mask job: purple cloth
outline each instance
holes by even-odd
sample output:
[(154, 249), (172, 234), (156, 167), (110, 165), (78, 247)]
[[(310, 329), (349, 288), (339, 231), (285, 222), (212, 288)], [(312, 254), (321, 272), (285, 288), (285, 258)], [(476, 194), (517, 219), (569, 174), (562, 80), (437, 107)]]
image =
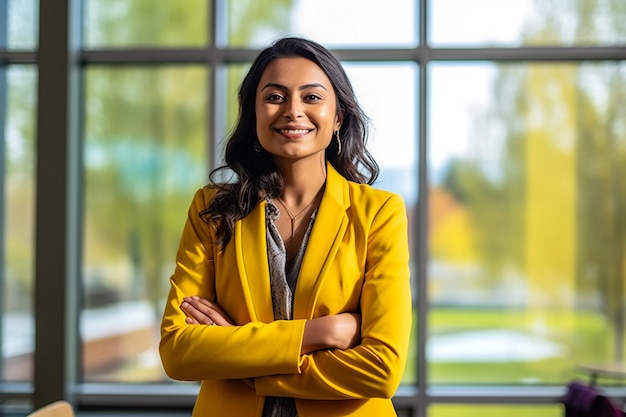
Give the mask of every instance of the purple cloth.
[(565, 417), (624, 417), (624, 414), (615, 407), (609, 398), (600, 394), (596, 388), (577, 382), (573, 382), (568, 385), (568, 390), (562, 401), (565, 407)]

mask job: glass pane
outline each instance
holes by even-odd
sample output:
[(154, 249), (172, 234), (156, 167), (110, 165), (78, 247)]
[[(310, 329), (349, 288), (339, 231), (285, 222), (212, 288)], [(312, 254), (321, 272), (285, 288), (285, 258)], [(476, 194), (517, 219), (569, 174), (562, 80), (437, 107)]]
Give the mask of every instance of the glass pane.
[(626, 67), (625, 63), (571, 64), (480, 64), (437, 64), (430, 66), (430, 130), (428, 141), (430, 225), (429, 248), (431, 257), (428, 269), (430, 306), (428, 356), (431, 383), (563, 383), (574, 376), (576, 365), (589, 362), (602, 363), (623, 358), (626, 256), (626, 105)]
[[(372, 123), (372, 132), (368, 145), (381, 170), (380, 175), (374, 186), (400, 194), (404, 199), (409, 220), (409, 241), (413, 248), (417, 238), (413, 233), (415, 229), (413, 213), (416, 211), (418, 182), (417, 177), (417, 104), (418, 100), (417, 80), (418, 66), (411, 62), (379, 63), (343, 63), (352, 83), (359, 101)], [(417, 320), (414, 314), (411, 342), (408, 359), (402, 384), (414, 384), (416, 380), (416, 330)], [(412, 267), (412, 276), (415, 283), (416, 268)], [(413, 289), (413, 298), (417, 296)]]
[(85, 161), (84, 280), (84, 297), (81, 324), (84, 349), (83, 366), (84, 379), (88, 381), (145, 382), (165, 379), (157, 351), (159, 326), (165, 296), (169, 287), (168, 279), (173, 270), (173, 256), (177, 249), (183, 224), (193, 192), (204, 185), (207, 179), (206, 69), (202, 67), (108, 68), (91, 67), (86, 72), (86, 134), (84, 154)]
[(35, 49), (38, 43), (38, 0), (8, 0), (8, 27), (7, 39), (8, 49)]
[(156, 46), (203, 46), (207, 44), (208, 26), (208, 0), (159, 0), (157, 8), (154, 0), (84, 0), (84, 39), (86, 48)]
[(563, 406), (559, 404), (547, 405), (486, 405), (464, 404), (452, 404), (448, 405), (438, 404), (429, 406), (428, 417), (500, 417), (504, 416), (511, 417), (525, 417), (529, 416), (538, 417), (561, 417), (564, 413)]
[(417, 181), (415, 177), (417, 170), (417, 125), (416, 121), (417, 111), (417, 64), (410, 62), (378, 63), (365, 62), (361, 63), (342, 63), (353, 85), (357, 97), (365, 112), (371, 120), (371, 133), (368, 144), (370, 150), (381, 168), (381, 173), (375, 185), (377, 187), (395, 192), (403, 196), (408, 210), (412, 210), (417, 200)]
[(369, 0), (366, 8), (361, 0), (239, 0), (228, 2), (228, 41), (230, 45), (259, 47), (267, 45), (277, 38), (288, 34), (304, 36), (331, 47), (410, 46), (414, 46), (417, 41), (417, 14), (415, 0)]
[(564, 1), (558, 0), (476, 0), (472, 1), (460, 0), (429, 0), (429, 42), (434, 46), (544, 45), (613, 45), (626, 43), (626, 2), (607, 0)]
[[(0, 200), (4, 204), (0, 208), (0, 230), (4, 234), (0, 237), (1, 243), (0, 264), (3, 268), (0, 272), (0, 283), (3, 287), (1, 343), (2, 353), (2, 381), (32, 381), (34, 338), (33, 309), (34, 253), (35, 135), (36, 79), (36, 69), (31, 66), (11, 66), (8, 70), (0, 69), (0, 85), (6, 83), (7, 89), (0, 88), (0, 104), (4, 99), (1, 92), (7, 91), (6, 123), (0, 132), (0, 158), (0, 167), (4, 167), (4, 183), (0, 185)], [(0, 126), (2, 120), (4, 115), (0, 115)]]

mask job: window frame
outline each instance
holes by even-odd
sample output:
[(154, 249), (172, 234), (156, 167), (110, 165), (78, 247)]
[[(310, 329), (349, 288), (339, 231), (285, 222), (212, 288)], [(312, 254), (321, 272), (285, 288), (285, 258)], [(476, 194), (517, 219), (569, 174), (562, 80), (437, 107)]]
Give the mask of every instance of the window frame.
[[(39, 5), (39, 46), (37, 51), (6, 50), (7, 33), (0, 31), (0, 126), (4, 126), (6, 104), (6, 67), (16, 64), (38, 64), (36, 230), (35, 288), (34, 300), (36, 329), (33, 384), (0, 383), (0, 399), (26, 401), (37, 407), (60, 398), (68, 399), (81, 408), (117, 408), (187, 410), (192, 407), (197, 391), (197, 384), (117, 384), (83, 383), (79, 377), (80, 339), (78, 333), (82, 207), (81, 172), (82, 114), (84, 103), (82, 73), (90, 65), (129, 65), (202, 64), (208, 67), (207, 99), (208, 149), (216, 149), (225, 132), (225, 110), (218, 103), (225, 102), (224, 78), (226, 65), (249, 62), (256, 54), (256, 49), (228, 48), (226, 40), (225, 16), (228, 0), (210, 0), (208, 45), (201, 48), (161, 48), (81, 49), (82, 0), (61, 0), (54, 2), (40, 0)], [(434, 48), (427, 45), (429, 0), (415, 0), (418, 26), (418, 45), (413, 48), (376, 49), (350, 48), (333, 50), (339, 59), (345, 61), (412, 61), (418, 65), (416, 158), (418, 169), (418, 198), (415, 210), (415, 242), (412, 250), (415, 266), (417, 328), (415, 386), (401, 386), (394, 398), (395, 407), (415, 416), (425, 416), (429, 405), (434, 403), (507, 404), (552, 404), (564, 394), (564, 386), (428, 386), (426, 347), (428, 335), (427, 226), (428, 188), (427, 173), (428, 69), (430, 62), (461, 61), (519, 62), (523, 63), (605, 61), (626, 61), (624, 45), (600, 46)], [(0, 21), (6, 21), (8, 1), (0, 1)], [(0, 233), (0, 265), (4, 251), (4, 234)], [(63, 305), (63, 320), (49, 312), (58, 310)], [(0, 146), (0, 169), (4, 160), (4, 148)], [(3, 191), (4, 177), (0, 170), (0, 191)], [(217, 154), (208, 165), (217, 166)], [(0, 142), (4, 143), (4, 128), (0, 133)], [(51, 216), (59, 221), (50, 222)]]

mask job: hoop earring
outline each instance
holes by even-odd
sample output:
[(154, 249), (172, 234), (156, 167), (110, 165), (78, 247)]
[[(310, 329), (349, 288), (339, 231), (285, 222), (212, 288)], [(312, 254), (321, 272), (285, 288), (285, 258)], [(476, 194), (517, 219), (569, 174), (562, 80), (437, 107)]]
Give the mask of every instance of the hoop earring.
[(342, 150), (342, 146), (339, 134), (339, 132), (338, 130), (333, 133), (337, 141), (338, 146), (337, 155), (339, 155), (340, 154)]
[(255, 151), (255, 152), (260, 153), (262, 151), (262, 147), (259, 141), (257, 139), (254, 143), (253, 147)]

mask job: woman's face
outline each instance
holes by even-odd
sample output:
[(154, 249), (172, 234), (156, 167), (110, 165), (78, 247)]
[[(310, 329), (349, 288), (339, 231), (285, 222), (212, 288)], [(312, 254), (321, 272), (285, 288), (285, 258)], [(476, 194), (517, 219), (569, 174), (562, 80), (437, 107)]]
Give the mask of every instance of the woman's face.
[(325, 149), (331, 141), (333, 132), (339, 129), (342, 119), (337, 110), (335, 92), (329, 79), (320, 67), (308, 59), (298, 57), (274, 59), (265, 69), (257, 87), (255, 108), (257, 137), (262, 147), (279, 159), (297, 160), (308, 158), (323, 159)]

